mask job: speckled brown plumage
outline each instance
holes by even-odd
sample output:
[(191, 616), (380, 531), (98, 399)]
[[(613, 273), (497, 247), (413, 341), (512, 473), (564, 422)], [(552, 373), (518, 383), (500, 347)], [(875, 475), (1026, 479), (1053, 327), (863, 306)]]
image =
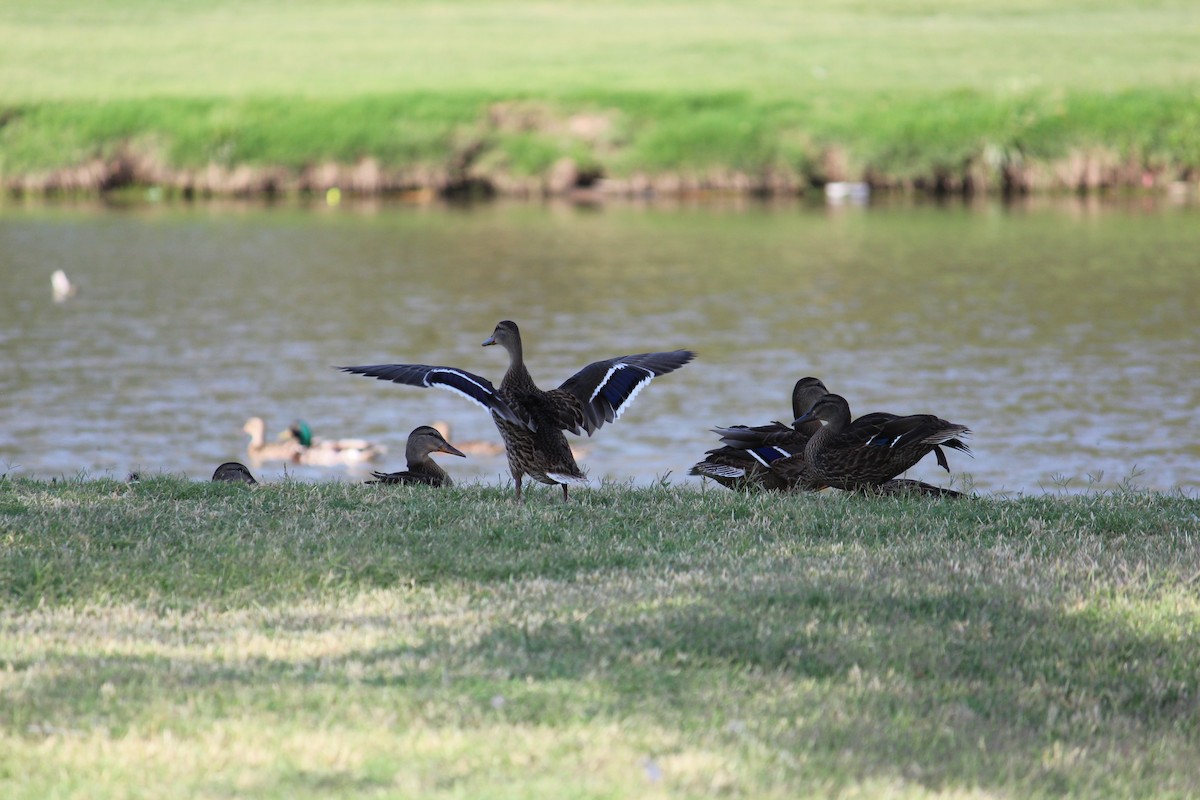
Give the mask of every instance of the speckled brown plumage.
[(424, 485), (436, 487), (448, 487), (454, 484), (447, 472), (431, 458), (431, 453), (440, 452), (465, 457), (463, 453), (446, 441), (440, 432), (431, 426), (419, 426), (410, 433), (406, 445), (407, 471), (388, 473), (372, 472), (374, 480), (366, 482), (370, 484), (389, 484)]
[[(705, 460), (692, 466), (688, 474), (707, 477), (728, 488), (742, 490), (792, 491), (817, 490), (823, 487), (807, 474), (802, 460), (784, 472), (773, 468), (779, 460), (802, 453), (809, 438), (821, 426), (816, 420), (793, 426), (778, 421), (758, 426), (738, 425), (714, 429), (725, 446), (708, 451)], [(793, 418), (799, 418), (821, 397), (828, 393), (825, 385), (816, 377), (805, 377), (795, 383), (792, 395)]]
[(921, 496), (954, 499), (962, 498), (966, 496), (961, 492), (927, 483), (922, 481), (909, 479), (893, 479), (877, 486), (859, 490), (886, 496), (894, 496), (917, 495)]
[(805, 466), (816, 479), (832, 487), (851, 490), (882, 485), (913, 466), (928, 453), (936, 451), (940, 465), (948, 468), (941, 446), (969, 453), (969, 447), (960, 440), (971, 433), (967, 427), (928, 414), (903, 416), (885, 413), (871, 413), (851, 422), (849, 405), (840, 395), (830, 394), (821, 398), (809, 412), (796, 420), (797, 424), (818, 420), (823, 427), (809, 438), (802, 456)]
[(508, 320), (500, 322), (483, 346), (499, 344), (509, 353), (510, 365), (498, 389), (486, 379), (455, 367), (406, 364), (342, 367), (343, 371), (410, 385), (448, 389), (467, 398), (490, 411), (504, 441), (518, 502), (522, 495), (522, 482), (524, 475), (549, 485), (562, 485), (564, 500), (568, 499), (568, 483), (587, 479), (576, 463), (563, 432), (592, 434), (607, 422), (615, 421), (643, 387), (656, 377), (673, 371), (694, 359), (694, 353), (684, 350), (628, 355), (591, 363), (553, 390), (542, 390), (535, 384), (524, 363), (520, 333), (516, 324)]

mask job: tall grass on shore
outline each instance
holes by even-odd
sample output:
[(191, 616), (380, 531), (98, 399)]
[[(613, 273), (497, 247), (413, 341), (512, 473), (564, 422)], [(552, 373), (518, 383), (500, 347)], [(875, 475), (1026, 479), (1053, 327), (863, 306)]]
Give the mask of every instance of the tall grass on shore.
[[(604, 177), (617, 186), (749, 188), (797, 192), (812, 184), (866, 178), (877, 184), (958, 190), (1077, 188), (1171, 182), (1200, 172), (1200, 93), (1192, 89), (1146, 90), (1119, 95), (1034, 93), (998, 98), (971, 91), (942, 95), (885, 96), (821, 105), (805, 100), (763, 100), (739, 93), (712, 95), (602, 94), (546, 100), (509, 100), (477, 94), (401, 95), (314, 100), (297, 98), (136, 100), (30, 104), (7, 108), (0, 172), (10, 187), (22, 190), (98, 190), (138, 184), (216, 193), (341, 188), (368, 192), (448, 186), (468, 178), (505, 190), (541, 192), (554, 180), (554, 167), (565, 158), (574, 166), (565, 189)], [(359, 178), (364, 160), (370, 164), (368, 176)]]
[[(146, 182), (193, 191), (242, 192), (318, 189), (334, 184), (363, 191), (446, 186), (469, 178), (512, 191), (536, 191), (563, 179), (568, 187), (603, 176), (624, 189), (713, 186), (788, 191), (833, 179), (950, 189), (1086, 187), (1194, 180), (1200, 169), (1200, 15), (1194, 2), (1160, 2), (1151, 6), (1038, 0), (946, 7), (911, 0), (887, 6), (824, 1), (794, 5), (766, 2), (547, 4), (521, 2), (285, 4), (272, 0), (234, 9), (220, 2), (149, 6), (142, 0), (119, 0), (83, 13), (75, 2), (0, 2), (0, 176), (11, 189), (31, 191), (107, 189)], [(566, 158), (576, 169), (564, 179), (553, 170)]]
[(342, 484), (219, 485), (158, 477), (140, 482), (0, 480), (0, 790), (5, 797), (362, 796), (623, 797), (762, 796), (1191, 796), (1200, 790), (1198, 698), (1197, 501), (1182, 495), (1140, 493), (931, 502), (917, 498), (777, 497), (611, 486), (581, 493), (568, 505), (541, 491), (518, 507), (503, 489), (472, 486), (437, 492)]

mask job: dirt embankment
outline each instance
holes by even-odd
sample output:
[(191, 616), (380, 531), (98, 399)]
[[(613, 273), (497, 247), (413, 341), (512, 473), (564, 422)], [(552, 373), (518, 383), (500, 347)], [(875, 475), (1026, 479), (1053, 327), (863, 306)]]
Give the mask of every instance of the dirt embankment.
[[(683, 196), (709, 192), (758, 196), (797, 196), (832, 183), (867, 184), (871, 189), (939, 195), (1020, 194), (1063, 191), (1088, 192), (1119, 188), (1192, 192), (1200, 186), (1200, 170), (1177, 166), (1153, 165), (1103, 148), (1080, 149), (1054, 160), (1030, 159), (1018, 153), (987, 149), (955, 166), (896, 172), (869, 165), (858, 166), (846, 148), (830, 145), (810, 154), (801, 166), (740, 170), (718, 165), (692, 170), (614, 170), (604, 166), (620, 161), (611, 137), (612, 116), (593, 113), (559, 117), (532, 103), (493, 104), (475, 133), (434, 164), (388, 164), (368, 155), (348, 164), (324, 160), (301, 168), (267, 165), (210, 163), (202, 167), (171, 166), (159, 155), (128, 141), (105, 149), (114, 154), (54, 169), (0, 177), (7, 192), (16, 195), (97, 194), (133, 187), (157, 187), (172, 195), (187, 197), (230, 196), (235, 197), (325, 193), (333, 189), (349, 195), (371, 196), (414, 192), (448, 197), (505, 195), (518, 197), (589, 196)], [(509, 167), (500, 144), (504, 136), (531, 133), (553, 137), (589, 154), (585, 166), (565, 154), (538, 174), (522, 174)]]

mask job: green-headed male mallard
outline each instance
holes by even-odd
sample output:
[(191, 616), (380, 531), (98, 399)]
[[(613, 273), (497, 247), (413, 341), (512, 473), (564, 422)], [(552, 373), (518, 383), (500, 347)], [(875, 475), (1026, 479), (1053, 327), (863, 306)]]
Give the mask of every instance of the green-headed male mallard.
[(910, 468), (930, 452), (936, 452), (939, 464), (948, 470), (948, 464), (940, 447), (948, 447), (970, 454), (970, 448), (960, 440), (971, 432), (968, 428), (928, 414), (901, 416), (879, 412), (865, 415), (852, 422), (848, 402), (837, 394), (827, 394), (816, 402), (808, 412), (795, 420), (796, 425), (816, 420), (823, 426), (810, 437), (802, 455), (779, 461), (779, 469), (795, 463), (797, 469), (806, 469), (823, 484), (841, 489), (860, 490), (881, 486)]
[(386, 447), (364, 439), (355, 438), (333, 439), (314, 438), (310, 425), (303, 420), (298, 420), (291, 425), (285, 435), (295, 440), (301, 447), (297, 457), (298, 463), (313, 466), (330, 466), (353, 465), (375, 460), (386, 453)]
[(410, 433), (406, 445), (407, 470), (402, 472), (388, 473), (372, 472), (374, 479), (366, 483), (424, 485), (438, 487), (448, 487), (452, 485), (451, 477), (430, 457), (432, 453), (439, 452), (465, 457), (465, 454), (447, 442), (440, 432), (431, 426), (419, 426)]
[(265, 441), (266, 423), (261, 417), (252, 417), (246, 421), (242, 430), (251, 437), (247, 447), (247, 453), (252, 463), (259, 464), (270, 461), (285, 461), (298, 463), (302, 447), (299, 442), (292, 439), (270, 442)]
[[(802, 469), (794, 468), (783, 473), (771, 467), (775, 462), (802, 453), (809, 438), (821, 425), (816, 420), (793, 426), (776, 421), (766, 425), (754, 426), (739, 425), (714, 429), (725, 446), (708, 451), (705, 460), (693, 465), (688, 474), (707, 477), (728, 488), (735, 489), (762, 489), (776, 491), (817, 490), (823, 487)], [(829, 391), (816, 377), (804, 377), (795, 383), (792, 395), (793, 418), (798, 418), (810, 409), (817, 400)]]
[(637, 395), (653, 378), (676, 370), (694, 359), (692, 351), (682, 350), (623, 356), (589, 364), (556, 388), (545, 392), (536, 385), (525, 365), (520, 333), (516, 323), (507, 320), (500, 322), (483, 346), (500, 344), (509, 354), (510, 364), (498, 390), (486, 379), (455, 367), (403, 364), (343, 367), (343, 371), (414, 386), (443, 388), (464, 396), (489, 411), (503, 438), (519, 502), (524, 475), (549, 485), (562, 485), (564, 502), (568, 499), (568, 482), (585, 482), (587, 478), (576, 463), (563, 431), (592, 434), (606, 422), (614, 422)]

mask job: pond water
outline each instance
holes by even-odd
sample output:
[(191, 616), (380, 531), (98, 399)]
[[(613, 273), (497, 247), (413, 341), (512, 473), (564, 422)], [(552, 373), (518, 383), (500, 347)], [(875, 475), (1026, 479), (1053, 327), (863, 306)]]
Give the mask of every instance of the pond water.
[[(1107, 203), (1071, 200), (949, 206), (893, 204), (856, 208), (751, 203), (604, 207), (494, 203), (468, 207), (365, 203), (334, 208), (227, 204), (100, 206), (0, 206), (0, 472), (37, 477), (169, 472), (205, 479), (222, 460), (247, 460), (244, 420), (263, 415), (272, 433), (303, 417), (320, 437), (369, 437), (390, 448), (379, 468), (404, 469), (404, 441), (411, 428), (440, 418), (452, 424), (452, 439), (500, 440), (485, 412), (452, 393), (400, 386), (339, 373), (331, 365), (414, 362), (457, 366), (499, 381), (507, 364), (503, 350), (478, 346), (501, 318), (521, 324), (530, 370), (543, 387), (556, 385), (589, 361), (645, 350), (692, 348), (698, 361), (653, 383), (618, 422), (597, 432), (581, 462), (594, 479), (699, 486), (686, 472), (716, 441), (710, 426), (789, 419), (791, 385), (802, 375), (818, 375), (858, 412), (932, 413), (972, 427), (975, 458), (951, 452), (951, 476), (928, 458), (908, 476), (995, 493), (1032, 493), (1134, 484), (1159, 489), (1200, 486), (1200, 447), (1194, 415), (1200, 396), (1200, 209), (1144, 199)], [(508, 481), (504, 457), (441, 458), (459, 480)], [(297, 478), (359, 480), (362, 470), (287, 467)], [(52, 301), (49, 277), (61, 268), (79, 289), (63, 303)], [(282, 477), (284, 465), (266, 462), (253, 468), (266, 481)]]

